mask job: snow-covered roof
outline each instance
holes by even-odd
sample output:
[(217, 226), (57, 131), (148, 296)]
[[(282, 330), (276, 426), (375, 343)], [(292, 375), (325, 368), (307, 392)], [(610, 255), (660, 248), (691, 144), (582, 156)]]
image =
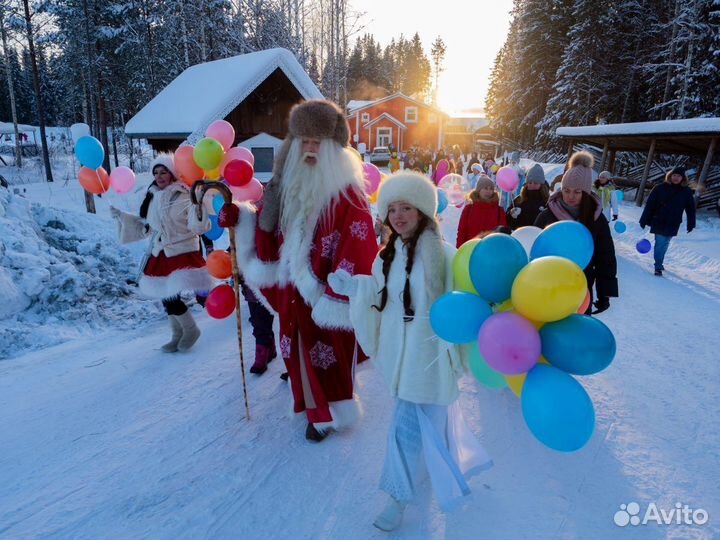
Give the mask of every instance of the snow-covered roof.
[[(14, 124), (11, 122), (0, 122), (0, 134), (14, 134)], [(22, 124), (18, 124), (18, 128), (20, 132), (27, 131), (32, 131), (38, 128), (28, 125)]]
[(184, 136), (191, 142), (201, 138), (210, 122), (224, 118), (254, 90), (278, 68), (282, 71), (305, 99), (323, 98), (321, 93), (291, 52), (282, 48), (274, 48), (200, 64), (187, 68), (133, 117), (126, 125), (126, 134), (137, 137)]
[[(348, 105), (348, 116), (353, 113), (355, 113), (363, 109), (398, 98), (401, 98), (420, 106), (431, 109), (447, 117), (447, 115), (444, 111), (432, 105), (419, 101), (400, 92), (395, 93), (373, 101), (351, 101)], [(353, 109), (349, 108), (350, 103), (361, 104), (363, 105), (358, 105)]]
[(599, 136), (618, 136), (680, 134), (691, 134), (720, 133), (720, 118), (693, 118), (689, 119), (670, 120), (630, 123), (610, 124), (574, 127), (561, 127), (557, 129), (556, 135), (566, 137)]
[(347, 103), (346, 108), (348, 112), (352, 112), (358, 109), (366, 106), (370, 104), (374, 103), (374, 101), (362, 100), (352, 100)]

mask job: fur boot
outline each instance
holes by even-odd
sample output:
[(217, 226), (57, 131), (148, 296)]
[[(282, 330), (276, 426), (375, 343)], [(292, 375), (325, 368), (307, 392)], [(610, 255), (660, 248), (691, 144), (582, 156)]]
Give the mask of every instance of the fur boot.
[(198, 339), (201, 333), (192, 316), (191, 312), (189, 310), (181, 315), (175, 316), (181, 327), (182, 331), (182, 336), (179, 341), (177, 347), (179, 351), (185, 351), (190, 349)]
[(378, 516), (373, 523), (375, 527), (386, 532), (392, 531), (398, 528), (401, 523), (406, 504), (398, 502), (394, 497), (390, 497), (388, 502), (384, 509)]
[(172, 335), (170, 341), (162, 346), (161, 349), (164, 352), (170, 353), (178, 351), (178, 344), (182, 336), (182, 328), (175, 315), (167, 315), (170, 323)]

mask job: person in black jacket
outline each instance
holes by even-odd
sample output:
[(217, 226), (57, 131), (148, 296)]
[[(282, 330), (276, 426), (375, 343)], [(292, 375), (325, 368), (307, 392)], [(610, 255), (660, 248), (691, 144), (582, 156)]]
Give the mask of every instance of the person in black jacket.
[(526, 182), (521, 191), (519, 196), (514, 200), (512, 205), (507, 211), (507, 218), (508, 226), (513, 230), (517, 229), (524, 226), (530, 226), (534, 224), (537, 217), (542, 211), (546, 209), (550, 192), (549, 187), (546, 181), (543, 169), (539, 164), (536, 164), (527, 171)]
[[(563, 174), (561, 191), (550, 196), (547, 209), (540, 213), (535, 222), (535, 226), (543, 228), (557, 221), (570, 220), (579, 222), (586, 226), (592, 235), (594, 243), (594, 251), (591, 261), (584, 270), (590, 295), (591, 302), (585, 314), (596, 314), (609, 309), (609, 297), (618, 297), (617, 266), (613, 241), (608, 222), (603, 214), (601, 201), (592, 192), (592, 174), (593, 156), (586, 152), (577, 152), (571, 157), (567, 171)], [(593, 305), (593, 284), (596, 290), (597, 298)]]
[(671, 238), (677, 236), (684, 211), (687, 217), (687, 232), (690, 233), (696, 227), (696, 219), (695, 202), (692, 190), (687, 185), (687, 178), (684, 167), (675, 167), (666, 174), (665, 181), (653, 189), (649, 196), (639, 222), (643, 229), (650, 224), (651, 232), (655, 235), (654, 256), (655, 276), (662, 276), (664, 258), (670, 243)]

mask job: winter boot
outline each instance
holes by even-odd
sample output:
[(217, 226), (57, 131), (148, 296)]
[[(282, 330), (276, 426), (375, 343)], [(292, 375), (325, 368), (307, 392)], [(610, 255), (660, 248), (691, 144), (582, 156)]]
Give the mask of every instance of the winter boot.
[(167, 315), (170, 323), (172, 335), (170, 341), (162, 346), (161, 349), (164, 352), (170, 353), (178, 351), (178, 344), (182, 336), (182, 328), (175, 315)]
[(373, 523), (375, 527), (383, 531), (388, 532), (392, 531), (398, 528), (401, 523), (406, 504), (398, 502), (394, 497), (390, 497), (388, 502), (384, 509), (378, 516)]
[(259, 375), (263, 374), (267, 369), (267, 365), (271, 360), (270, 356), (272, 351), (269, 347), (260, 344), (256, 344), (255, 351), (255, 359), (254, 363), (250, 369), (251, 373)]
[(320, 430), (316, 429), (312, 423), (308, 423), (306, 430), (306, 439), (315, 442), (320, 442), (326, 438), (330, 431), (331, 430)]
[(661, 269), (655, 269), (654, 274), (656, 276), (660, 276), (661, 278), (663, 274)]
[(187, 351), (192, 347), (199, 337), (201, 333), (194, 320), (190, 311), (189, 310), (181, 315), (175, 316), (180, 325), (182, 330), (182, 336), (179, 341), (177, 347), (179, 351)]

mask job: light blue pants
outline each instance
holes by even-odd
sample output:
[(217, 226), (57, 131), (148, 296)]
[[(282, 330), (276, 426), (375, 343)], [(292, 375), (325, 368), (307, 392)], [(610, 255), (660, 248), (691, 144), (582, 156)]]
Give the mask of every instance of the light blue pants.
[(654, 253), (654, 262), (655, 270), (665, 270), (663, 265), (665, 256), (669, 246), (672, 237), (658, 234), (655, 234)]

